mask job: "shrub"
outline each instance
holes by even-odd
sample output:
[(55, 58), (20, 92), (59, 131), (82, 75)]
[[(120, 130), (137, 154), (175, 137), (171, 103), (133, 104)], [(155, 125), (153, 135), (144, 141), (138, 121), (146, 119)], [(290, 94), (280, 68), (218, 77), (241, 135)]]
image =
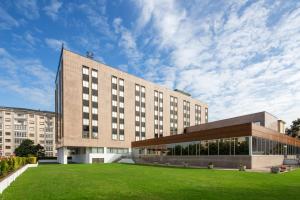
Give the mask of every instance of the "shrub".
[(3, 176), (7, 174), (9, 170), (9, 166), (7, 161), (8, 160), (4, 159), (3, 160), (2, 159), (0, 163), (1, 173), (2, 177)]
[(37, 158), (35, 157), (27, 157), (26, 162), (26, 164), (35, 164), (37, 160)]

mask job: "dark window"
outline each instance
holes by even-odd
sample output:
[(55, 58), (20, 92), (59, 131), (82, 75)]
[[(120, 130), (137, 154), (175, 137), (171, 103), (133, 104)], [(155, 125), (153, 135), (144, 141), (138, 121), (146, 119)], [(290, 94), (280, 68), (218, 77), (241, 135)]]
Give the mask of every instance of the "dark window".
[(98, 103), (96, 102), (92, 102), (92, 107), (94, 108), (98, 108)]
[(88, 94), (89, 94), (89, 88), (83, 87), (83, 93)]
[(83, 118), (85, 119), (89, 119), (89, 113), (83, 113)]
[(92, 77), (92, 83), (98, 83), (98, 78)]
[(89, 101), (87, 100), (83, 100), (83, 105), (85, 106), (89, 106)]
[(97, 90), (93, 90), (92, 88), (92, 95), (97, 96), (98, 96), (98, 91)]
[(89, 81), (89, 76), (85, 74), (83, 74), (83, 80), (88, 81)]

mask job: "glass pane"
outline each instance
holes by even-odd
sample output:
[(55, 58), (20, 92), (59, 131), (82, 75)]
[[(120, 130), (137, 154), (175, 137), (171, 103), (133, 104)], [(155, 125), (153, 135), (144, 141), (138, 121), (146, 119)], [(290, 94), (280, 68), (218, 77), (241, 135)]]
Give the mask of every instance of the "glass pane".
[(201, 144), (200, 149), (200, 155), (208, 155), (208, 149), (209, 151), (208, 147), (209, 143), (208, 145), (208, 141), (201, 141), (200, 144)]
[(238, 155), (249, 155), (249, 137), (240, 137), (236, 139), (235, 144), (235, 154)]
[(209, 143), (209, 155), (218, 155), (218, 140), (210, 140)]

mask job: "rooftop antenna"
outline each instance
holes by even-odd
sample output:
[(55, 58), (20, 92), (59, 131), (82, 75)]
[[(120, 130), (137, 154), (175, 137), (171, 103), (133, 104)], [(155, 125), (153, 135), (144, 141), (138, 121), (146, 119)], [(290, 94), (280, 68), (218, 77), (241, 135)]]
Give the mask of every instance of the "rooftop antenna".
[(94, 57), (94, 56), (93, 52), (89, 51), (87, 51), (86, 56), (88, 58), (93, 59)]

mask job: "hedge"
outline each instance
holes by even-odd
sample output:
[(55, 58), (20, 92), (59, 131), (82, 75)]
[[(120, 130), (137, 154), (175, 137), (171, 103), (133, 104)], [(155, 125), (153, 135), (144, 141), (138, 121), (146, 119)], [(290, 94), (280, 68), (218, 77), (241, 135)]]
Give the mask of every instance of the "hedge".
[(18, 169), (26, 164), (35, 164), (37, 160), (37, 158), (35, 157), (5, 157), (0, 159), (0, 175), (3, 176), (7, 175), (9, 173), (14, 171)]

